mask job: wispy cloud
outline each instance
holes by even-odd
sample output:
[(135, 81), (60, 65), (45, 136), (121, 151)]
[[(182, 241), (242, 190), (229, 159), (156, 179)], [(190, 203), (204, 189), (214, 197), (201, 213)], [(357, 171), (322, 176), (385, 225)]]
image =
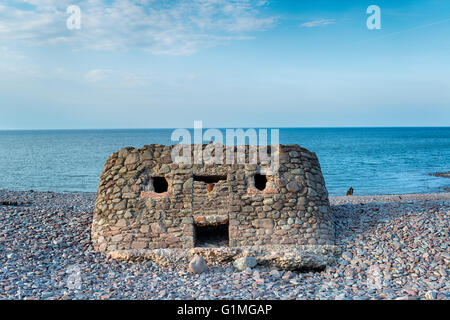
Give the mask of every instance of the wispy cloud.
[(88, 71), (85, 76), (86, 81), (92, 83), (96, 83), (104, 81), (108, 79), (112, 72), (111, 70), (96, 69)]
[(105, 69), (92, 69), (84, 74), (84, 80), (90, 85), (95, 85), (107, 88), (140, 88), (151, 85), (156, 81), (162, 81), (167, 82), (167, 77), (163, 79), (162, 75), (157, 75), (152, 73), (143, 71), (139, 72), (134, 72), (117, 70)]
[(325, 25), (335, 24), (335, 19), (316, 19), (318, 20), (313, 20), (308, 22), (302, 23), (300, 26), (309, 28), (314, 27), (327, 26)]
[[(201, 48), (215, 46), (233, 40), (242, 40), (251, 38), (251, 33), (270, 29), (276, 22), (276, 17), (264, 14), (265, 1), (251, 0), (176, 0), (171, 2), (151, 0), (132, 1), (128, 0), (83, 0), (79, 1), (69, 0), (24, 0), (10, 2), (6, 5), (0, 5), (0, 41), (20, 41), (30, 46), (56, 44), (70, 45), (80, 49), (107, 50), (116, 50), (132, 48), (142, 48), (154, 54), (186, 55), (194, 53)], [(66, 9), (69, 4), (78, 4), (82, 12), (80, 30), (67, 30), (66, 25), (67, 14)], [(23, 2), (27, 3), (33, 10), (18, 5)]]
[(417, 30), (427, 28), (431, 26), (432, 26), (450, 21), (450, 18), (446, 18), (448, 19), (441, 20), (426, 24), (419, 25), (414, 27), (398, 31), (386, 34), (382, 36), (378, 37), (378, 39), (381, 39), (396, 35), (403, 33)]
[(0, 46), (0, 58), (5, 59), (14, 59), (15, 61), (19, 61), (25, 59), (25, 56), (18, 53), (5, 46)]

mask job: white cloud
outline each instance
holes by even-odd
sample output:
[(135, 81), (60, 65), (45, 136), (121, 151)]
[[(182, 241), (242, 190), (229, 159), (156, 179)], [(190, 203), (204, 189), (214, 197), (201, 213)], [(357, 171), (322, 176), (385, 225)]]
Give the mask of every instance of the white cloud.
[(314, 27), (324, 26), (332, 24), (335, 24), (335, 20), (333, 19), (318, 19), (316, 20), (315, 20), (303, 23), (300, 26), (309, 28)]
[[(110, 50), (118, 50), (132, 48), (142, 48), (154, 54), (186, 55), (194, 53), (201, 48), (213, 46), (232, 40), (240, 40), (252, 38), (249, 33), (266, 30), (276, 23), (276, 17), (264, 15), (262, 11), (267, 2), (255, 0), (178, 0), (170, 2), (151, 0), (132, 1), (128, 0), (83, 0), (79, 1), (63, 0), (21, 0), (34, 7), (34, 10), (26, 10), (16, 5), (0, 6), (0, 41), (20, 41), (32, 46), (54, 44), (67, 44), (79, 49)], [(66, 9), (69, 4), (75, 4), (81, 7), (81, 30), (67, 30), (66, 25), (67, 14)]]
[(0, 46), (0, 58), (5, 59), (11, 60), (15, 60), (16, 61), (25, 59), (25, 56), (16, 52), (5, 46)]
[(88, 71), (85, 76), (86, 81), (90, 82), (91, 83), (96, 83), (101, 82), (107, 80), (112, 73), (112, 71), (110, 70), (99, 69), (96, 69)]
[(259, 0), (261, 1), (257, 1), (256, 5), (259, 6), (264, 6), (269, 4), (269, 1), (265, 0)]
[(140, 88), (148, 86), (152, 84), (156, 81), (161, 81), (163, 76), (153, 74), (149, 72), (134, 72), (117, 70), (105, 69), (93, 69), (84, 74), (84, 78), (87, 83), (92, 85), (93, 84), (101, 86), (107, 88)]

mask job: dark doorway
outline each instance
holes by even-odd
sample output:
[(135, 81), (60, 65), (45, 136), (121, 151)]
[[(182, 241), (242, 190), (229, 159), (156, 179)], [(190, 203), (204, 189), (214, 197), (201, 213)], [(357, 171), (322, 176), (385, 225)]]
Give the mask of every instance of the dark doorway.
[(165, 177), (153, 177), (153, 183), (154, 191), (157, 193), (163, 193), (168, 191), (168, 183)]
[(195, 247), (218, 247), (229, 246), (229, 226), (228, 222), (223, 224), (211, 225), (194, 225), (195, 230), (194, 231), (195, 243)]
[(258, 190), (262, 191), (266, 188), (267, 180), (266, 176), (265, 175), (257, 174), (254, 176), (255, 186)]

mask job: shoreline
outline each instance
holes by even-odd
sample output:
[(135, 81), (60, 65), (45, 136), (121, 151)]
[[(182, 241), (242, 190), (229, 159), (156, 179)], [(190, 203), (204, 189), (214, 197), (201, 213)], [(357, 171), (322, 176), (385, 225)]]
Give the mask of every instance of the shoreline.
[[(450, 195), (450, 192), (443, 190), (445, 191), (431, 192), (425, 192), (403, 193), (372, 194), (364, 195), (358, 195), (358, 194), (350, 196), (342, 195), (337, 195), (329, 196), (330, 204), (332, 199), (356, 199), (356, 201), (362, 200), (371, 199), (375, 201), (379, 201), (383, 199), (388, 199), (395, 200), (396, 197), (400, 196), (404, 199), (412, 198), (416, 198), (416, 200), (425, 200), (438, 199), (442, 197), (444, 199), (450, 199), (445, 195)], [(32, 193), (71, 195), (69, 194), (80, 195), (96, 195), (98, 192), (86, 191), (53, 191), (49, 190), (45, 191), (37, 190), (24, 190), (4, 189), (0, 189), (0, 197), (2, 194), (15, 193), (27, 193), (34, 194)]]
[(450, 192), (437, 192), (433, 193), (418, 193), (396, 194), (387, 194), (365, 195), (341, 196), (329, 196), (330, 204), (337, 203), (357, 203), (361, 202), (365, 203), (374, 202), (394, 202), (417, 201), (442, 200), (450, 200)]
[[(448, 281), (449, 250), (448, 235), (450, 212), (450, 193), (329, 197), (335, 217), (336, 243), (342, 253), (333, 265), (320, 272), (296, 273), (259, 266), (240, 273), (230, 264), (211, 266), (207, 272), (200, 274), (189, 274), (187, 265), (181, 264), (171, 268), (157, 265), (150, 261), (132, 263), (106, 259), (105, 255), (93, 250), (90, 240), (92, 214), (96, 193), (67, 193), (16, 191), (4, 191), (0, 192), (0, 201), (16, 201), (18, 206), (0, 205), (0, 250), (4, 253), (0, 257), (0, 299), (378, 299), (450, 299), (450, 285)], [(78, 268), (81, 286), (77, 289), (70, 286), (68, 280), (74, 267)]]

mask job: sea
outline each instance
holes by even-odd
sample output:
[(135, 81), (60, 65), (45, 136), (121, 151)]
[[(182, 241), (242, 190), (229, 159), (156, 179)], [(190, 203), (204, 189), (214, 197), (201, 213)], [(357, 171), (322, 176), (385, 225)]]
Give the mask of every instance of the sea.
[[(348, 188), (353, 187), (355, 195), (422, 193), (444, 192), (450, 185), (450, 179), (429, 175), (435, 172), (450, 172), (450, 127), (416, 128), (280, 128), (279, 133), (279, 141), (283, 144), (298, 144), (316, 153), (319, 159), (330, 196), (345, 195)], [(138, 148), (148, 144), (174, 144), (171, 138), (174, 129), (118, 129), (116, 130), (46, 130), (24, 131), (0, 131), (0, 190), (25, 190), (67, 192), (96, 192), (101, 171), (108, 156), (123, 147), (130, 146)]]

